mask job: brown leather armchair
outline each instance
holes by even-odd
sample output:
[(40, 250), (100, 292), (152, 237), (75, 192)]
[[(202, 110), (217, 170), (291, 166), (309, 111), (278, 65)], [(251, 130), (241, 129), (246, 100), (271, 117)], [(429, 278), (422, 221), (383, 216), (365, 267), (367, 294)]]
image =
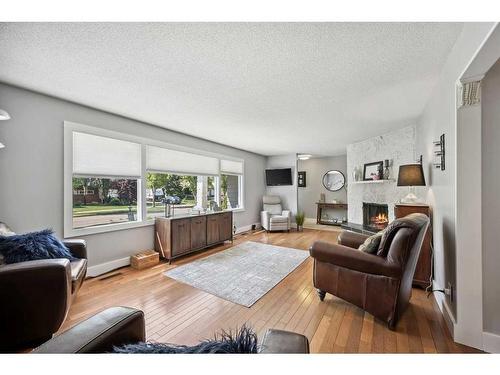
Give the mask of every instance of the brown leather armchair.
[(71, 262), (67, 259), (54, 259), (30, 261), (4, 265), (0, 266), (0, 352), (8, 352), (36, 346), (49, 339), (58, 330), (65, 319), (70, 306), (86, 275), (87, 267), (87, 255), (85, 241), (80, 240), (63, 241), (77, 260)]
[(412, 281), (425, 233), (429, 224), (429, 218), (422, 214), (412, 214), (403, 218), (393, 221), (387, 228), (376, 254), (365, 253), (357, 249), (365, 240), (368, 236), (346, 231), (339, 236), (338, 244), (327, 243), (319, 241), (315, 242), (310, 249), (310, 253), (314, 260), (313, 282), (318, 291), (319, 298), (323, 300), (327, 292), (356, 305), (380, 319), (388, 323), (390, 329), (394, 328), (398, 320), (408, 305), (411, 295)]

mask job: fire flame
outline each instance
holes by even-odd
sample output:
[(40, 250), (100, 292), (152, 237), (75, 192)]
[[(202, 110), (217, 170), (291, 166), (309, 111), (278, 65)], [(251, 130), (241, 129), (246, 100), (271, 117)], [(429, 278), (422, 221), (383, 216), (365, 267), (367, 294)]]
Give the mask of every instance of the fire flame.
[(388, 223), (388, 218), (386, 214), (384, 213), (379, 213), (378, 215), (372, 218), (372, 222), (376, 224), (383, 224)]

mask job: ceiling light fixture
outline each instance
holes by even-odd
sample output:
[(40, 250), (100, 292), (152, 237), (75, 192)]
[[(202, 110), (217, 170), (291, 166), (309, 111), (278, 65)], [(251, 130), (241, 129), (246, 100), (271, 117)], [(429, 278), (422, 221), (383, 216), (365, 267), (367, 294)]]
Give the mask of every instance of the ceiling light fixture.
[(1, 142), (0, 145), (0, 149), (1, 149), (5, 147)]
[(0, 109), (0, 120), (9, 120), (11, 118), (9, 114), (4, 110)]
[(298, 154), (298, 156), (297, 156), (299, 160), (307, 160), (311, 158), (313, 156), (309, 154)]

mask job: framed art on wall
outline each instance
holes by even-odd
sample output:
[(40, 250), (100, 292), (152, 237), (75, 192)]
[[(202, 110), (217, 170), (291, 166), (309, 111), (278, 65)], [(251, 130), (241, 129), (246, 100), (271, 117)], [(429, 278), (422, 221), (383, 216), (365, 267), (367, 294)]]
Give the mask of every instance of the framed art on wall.
[(298, 187), (306, 187), (306, 173), (305, 171), (302, 171), (298, 172)]
[(379, 162), (368, 163), (364, 164), (363, 176), (363, 180), (366, 181), (373, 180), (377, 180), (381, 179), (382, 175), (383, 167), (383, 161), (377, 161)]

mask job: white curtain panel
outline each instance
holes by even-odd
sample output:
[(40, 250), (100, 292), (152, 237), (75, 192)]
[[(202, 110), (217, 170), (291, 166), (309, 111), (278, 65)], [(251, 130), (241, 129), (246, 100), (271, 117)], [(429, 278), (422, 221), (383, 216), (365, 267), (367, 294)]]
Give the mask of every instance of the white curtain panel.
[(197, 154), (158, 147), (148, 145), (146, 155), (146, 166), (148, 170), (158, 172), (164, 172), (180, 174), (207, 175), (219, 175), (219, 159)]
[(221, 173), (239, 174), (243, 174), (243, 162), (238, 161), (226, 160), (222, 159), (220, 162), (221, 166)]
[(78, 175), (115, 177), (135, 177), (140, 178), (141, 174), (141, 144), (79, 132), (73, 132), (73, 174)]

